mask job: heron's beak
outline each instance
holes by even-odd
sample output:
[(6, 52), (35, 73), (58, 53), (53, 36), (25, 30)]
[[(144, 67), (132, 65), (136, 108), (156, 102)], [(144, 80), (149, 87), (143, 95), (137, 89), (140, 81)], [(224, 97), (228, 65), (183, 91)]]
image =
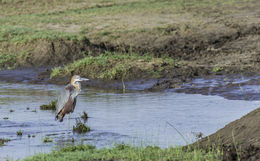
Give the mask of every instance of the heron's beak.
[(80, 78), (80, 81), (88, 81), (90, 79), (84, 78)]

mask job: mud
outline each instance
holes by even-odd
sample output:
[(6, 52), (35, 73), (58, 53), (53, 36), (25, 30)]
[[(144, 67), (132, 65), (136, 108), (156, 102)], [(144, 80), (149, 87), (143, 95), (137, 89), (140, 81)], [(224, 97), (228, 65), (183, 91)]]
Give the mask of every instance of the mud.
[(260, 108), (259, 108), (237, 120), (230, 123), (223, 128), (219, 130), (215, 133), (198, 141), (199, 142), (192, 144), (196, 146), (199, 145), (200, 147), (208, 149), (208, 147), (223, 147), (224, 153), (223, 160), (231, 161), (232, 160), (246, 160), (251, 161), (260, 159), (260, 137), (259, 139), (260, 133), (259, 127), (260, 121)]

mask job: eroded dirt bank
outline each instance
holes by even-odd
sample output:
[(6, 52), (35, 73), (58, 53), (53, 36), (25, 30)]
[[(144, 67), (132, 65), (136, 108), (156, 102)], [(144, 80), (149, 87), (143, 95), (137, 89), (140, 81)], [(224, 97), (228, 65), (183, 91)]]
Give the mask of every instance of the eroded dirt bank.
[[(244, 25), (238, 23), (233, 25), (236, 27), (221, 26), (223, 27), (215, 29), (206, 32), (202, 29), (196, 33), (195, 30), (188, 35), (184, 37), (177, 34), (173, 36), (164, 36), (158, 37), (154, 35), (141, 35), (147, 37), (140, 39), (133, 38), (136, 44), (126, 45), (122, 44), (116, 45), (112, 43), (103, 43), (95, 44), (86, 39), (81, 41), (67, 41), (63, 40), (49, 41), (38, 41), (30, 45), (32, 49), (26, 55), (19, 58), (16, 63), (21, 67), (50, 67), (68, 64), (85, 56), (94, 56), (106, 51), (129, 52), (131, 46), (131, 52), (135, 52), (141, 54), (148, 52), (154, 56), (159, 57), (163, 55), (167, 55), (171, 57), (175, 60), (175, 64), (171, 70), (167, 70), (161, 76), (162, 78), (173, 79), (172, 81), (162, 82), (154, 86), (154, 89), (163, 89), (176, 85), (176, 78), (181, 79), (180, 83), (191, 78), (210, 75), (218, 75), (227, 74), (225, 75), (240, 74), (251, 75), (259, 73), (260, 65), (260, 32), (259, 23)], [(17, 45), (17, 50), (22, 50), (27, 47)], [(138, 73), (132, 73), (132, 75), (141, 75)], [(128, 36), (125, 41), (131, 39)]]
[(260, 108), (259, 108), (237, 120), (230, 123), (223, 128), (219, 130), (215, 133), (209, 136), (204, 138), (193, 144), (195, 146), (199, 146), (203, 148), (208, 149), (208, 147), (216, 148), (217, 147), (223, 147), (224, 153), (223, 160), (231, 161), (232, 160), (242, 160), (253, 161), (260, 160), (260, 131), (259, 127), (260, 121)]

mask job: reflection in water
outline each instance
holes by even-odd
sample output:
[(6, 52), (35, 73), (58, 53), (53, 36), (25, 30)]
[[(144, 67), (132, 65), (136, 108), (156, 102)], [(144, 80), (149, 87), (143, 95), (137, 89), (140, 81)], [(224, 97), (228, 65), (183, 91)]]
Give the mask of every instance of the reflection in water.
[[(88, 123), (92, 131), (83, 135), (75, 134), (67, 131), (66, 119), (61, 123), (54, 120), (54, 113), (49, 111), (43, 111), (39, 110), (39, 106), (48, 103), (56, 98), (57, 91), (64, 86), (46, 85), (14, 84), (1, 83), (0, 96), (0, 138), (10, 138), (11, 140), (6, 146), (0, 147), (0, 160), (4, 160), (8, 155), (8, 159), (16, 159), (25, 157), (40, 152), (49, 152), (51, 149), (66, 145), (70, 145), (82, 143), (89, 143), (99, 147), (108, 147), (114, 144), (123, 142), (138, 145), (157, 145), (163, 147), (179, 145), (184, 145), (185, 143), (174, 129), (166, 124), (167, 121), (174, 125), (188, 140), (195, 141), (192, 132), (202, 132), (205, 136), (214, 132), (229, 122), (234, 120), (259, 106), (260, 101), (227, 100), (218, 96), (207, 96), (191, 94), (185, 94), (170, 92), (159, 93), (139, 92), (125, 93), (113, 92), (91, 89), (83, 89), (82, 93), (79, 95), (77, 105), (70, 121), (70, 130), (75, 123), (75, 118), (80, 117), (83, 111), (86, 111), (90, 117)], [(54, 141), (50, 143), (43, 143), (43, 138), (47, 136)], [(23, 130), (23, 137), (16, 136), (16, 131)], [(3, 117), (8, 117), (8, 120), (4, 120)], [(15, 111), (10, 113), (10, 108)], [(27, 134), (31, 135), (30, 139)], [(28, 111), (27, 107), (31, 108)]]

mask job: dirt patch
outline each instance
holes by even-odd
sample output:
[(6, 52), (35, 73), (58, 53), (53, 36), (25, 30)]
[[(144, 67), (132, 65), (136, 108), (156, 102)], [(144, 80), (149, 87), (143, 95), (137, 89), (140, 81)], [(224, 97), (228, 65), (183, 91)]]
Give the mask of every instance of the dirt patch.
[(223, 159), (228, 161), (233, 160), (246, 160), (251, 161), (260, 159), (260, 131), (259, 127), (260, 121), (260, 107), (241, 118), (237, 120), (230, 123), (223, 128), (219, 130), (215, 133), (209, 136), (204, 138), (193, 144), (193, 145), (197, 146), (198, 145), (203, 148), (208, 149), (208, 147), (223, 147), (224, 153)]
[(98, 53), (104, 52), (103, 46), (97, 46), (93, 44), (90, 43), (88, 39), (86, 39), (79, 41), (78, 40), (72, 41), (74, 40), (69, 41), (63, 40), (48, 41), (48, 40), (43, 41), (39, 40), (35, 42), (35, 43), (31, 45), (33, 49), (26, 53), (25, 57), (21, 57), (18, 61), (19, 66), (26, 67), (42, 67), (51, 66), (64, 65), (68, 63), (70, 63), (78, 59), (83, 58), (85, 54), (89, 52)]

